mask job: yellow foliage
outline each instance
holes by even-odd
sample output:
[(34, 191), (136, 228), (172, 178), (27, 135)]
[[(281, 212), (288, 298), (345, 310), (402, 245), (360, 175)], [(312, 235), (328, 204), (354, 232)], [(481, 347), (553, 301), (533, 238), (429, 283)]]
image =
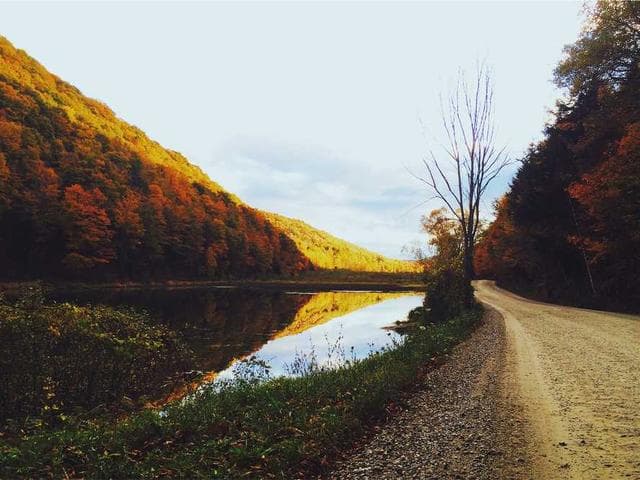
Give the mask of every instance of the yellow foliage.
[[(242, 201), (211, 180), (200, 168), (192, 164), (180, 153), (166, 149), (146, 136), (144, 132), (120, 119), (103, 103), (86, 97), (75, 87), (67, 83), (48, 71), (25, 52), (16, 48), (5, 38), (0, 35), (0, 85), (5, 96), (19, 100), (30, 101), (28, 96), (19, 96), (11, 84), (31, 89), (38, 101), (50, 108), (64, 111), (71, 122), (82, 127), (88, 138), (98, 133), (125, 149), (135, 152), (142, 162), (167, 167), (171, 171), (177, 171), (189, 181), (214, 192), (224, 192), (238, 205), (245, 205)], [(414, 273), (419, 271), (419, 266), (414, 262), (391, 259), (357, 246), (314, 228), (301, 221), (270, 213), (264, 212), (269, 222), (293, 241), (302, 255), (308, 258), (316, 268), (331, 270), (339, 269), (360, 272)], [(0, 129), (10, 146), (20, 147), (21, 126), (0, 118)], [(81, 147), (83, 142), (77, 142), (76, 147)], [(91, 149), (85, 155), (91, 158)], [(177, 193), (185, 190), (176, 188)], [(301, 270), (307, 266), (301, 264)], [(2, 165), (0, 160), (0, 175)], [(211, 261), (207, 266), (212, 267)]]
[[(48, 71), (44, 67), (22, 50), (15, 48), (7, 39), (0, 35), (0, 76), (10, 82), (15, 82), (28, 87), (37, 93), (40, 100), (48, 106), (64, 110), (71, 121), (88, 126), (109, 139), (121, 142), (124, 146), (136, 152), (142, 160), (172, 168), (186, 176), (189, 180), (207, 187), (214, 192), (222, 191), (221, 187), (210, 179), (200, 168), (192, 164), (180, 153), (166, 149), (148, 137), (142, 130), (125, 122), (117, 117), (111, 109), (99, 101), (85, 97), (77, 88), (67, 83)], [(232, 196), (238, 204), (238, 199)]]
[(395, 273), (418, 272), (419, 268), (416, 262), (388, 258), (338, 238), (328, 233), (310, 226), (302, 221), (285, 217), (274, 213), (263, 212), (269, 221), (293, 240), (300, 251), (304, 255), (317, 267), (323, 269), (340, 269), (367, 272), (390, 272)]
[(321, 292), (312, 296), (308, 303), (307, 303), (299, 309), (293, 321), (286, 327), (275, 335), (274, 338), (279, 338), (287, 336), (299, 334), (308, 329), (328, 322), (333, 319), (368, 306), (376, 304), (389, 299), (407, 296), (407, 292), (393, 292), (389, 293), (375, 292)]

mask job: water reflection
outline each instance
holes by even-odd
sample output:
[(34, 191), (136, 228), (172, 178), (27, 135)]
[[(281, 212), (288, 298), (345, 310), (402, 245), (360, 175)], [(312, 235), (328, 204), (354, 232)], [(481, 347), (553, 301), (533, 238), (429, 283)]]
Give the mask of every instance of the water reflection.
[[(422, 297), (414, 293), (344, 292), (296, 293), (281, 291), (249, 289), (191, 288), (187, 289), (109, 290), (54, 294), (54, 300), (133, 307), (149, 311), (151, 319), (175, 331), (195, 353), (192, 369), (204, 372), (198, 383), (209, 381), (217, 377), (228, 378), (236, 362), (252, 354), (271, 364), (271, 375), (287, 374), (286, 366), (292, 364), (297, 354), (309, 354), (313, 345), (318, 363), (326, 363), (337, 358), (335, 351), (330, 356), (331, 346), (339, 342), (347, 357), (361, 358), (369, 353), (372, 347), (379, 348), (396, 339), (397, 335), (381, 328), (407, 316), (409, 310), (420, 304)], [(184, 385), (169, 397), (175, 399), (198, 385)]]
[(275, 337), (281, 337), (299, 334), (312, 327), (318, 326), (331, 320), (357, 310), (387, 300), (407, 296), (407, 292), (393, 293), (341, 291), (339, 292), (321, 292), (313, 294), (304, 305), (299, 308), (293, 320), (283, 329), (277, 333)]
[[(329, 293), (320, 293), (313, 297), (307, 305), (301, 308), (300, 312), (315, 311), (307, 307), (311, 304), (322, 304), (327, 302), (336, 308), (327, 312), (324, 321), (314, 322), (317, 318), (312, 315), (306, 317), (308, 329), (302, 329), (294, 322), (255, 352), (252, 356), (259, 362), (266, 362), (270, 367), (269, 376), (291, 375), (296, 373), (296, 363), (301, 359), (316, 362), (319, 367), (333, 368), (348, 360), (362, 359), (373, 352), (400, 340), (399, 334), (383, 328), (398, 320), (403, 320), (409, 311), (422, 303), (421, 295), (393, 294), (377, 295), (358, 293), (339, 294)], [(228, 379), (233, 377), (238, 362), (235, 362), (218, 375), (218, 379)], [(346, 300), (348, 305), (358, 305), (349, 314), (349, 310), (342, 312), (336, 300)], [(376, 304), (366, 307), (367, 302)], [(283, 335), (286, 331), (294, 334)]]
[(162, 324), (175, 331), (180, 337), (195, 353), (193, 370), (216, 371), (223, 369), (235, 358), (248, 354), (261, 347), (263, 343), (292, 322), (300, 308), (308, 302), (310, 295), (289, 295), (283, 292), (236, 289), (191, 288), (187, 289), (164, 289), (130, 290), (118, 289), (98, 291), (67, 292), (54, 294), (55, 300), (85, 304), (89, 303), (141, 309), (149, 312), (152, 321)]

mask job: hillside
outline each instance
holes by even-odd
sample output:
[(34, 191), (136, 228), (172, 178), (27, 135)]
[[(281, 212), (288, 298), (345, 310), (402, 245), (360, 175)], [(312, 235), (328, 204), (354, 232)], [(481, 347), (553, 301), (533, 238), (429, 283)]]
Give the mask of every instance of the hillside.
[(640, 4), (599, 2), (581, 38), (566, 49), (567, 55), (555, 71), (557, 84), (568, 89), (568, 98), (558, 103), (555, 119), (545, 130), (545, 139), (532, 147), (524, 158), (507, 194), (498, 204), (496, 219), (484, 236), (476, 255), (477, 272), (481, 277), (497, 279), (503, 285), (544, 299), (625, 310), (640, 310), (640, 146)]
[(157, 165), (167, 166), (180, 172), (190, 181), (200, 183), (214, 192), (222, 191), (221, 187), (210, 179), (200, 168), (192, 164), (180, 153), (163, 148), (160, 144), (148, 138), (143, 131), (117, 118), (111, 109), (99, 101), (86, 97), (76, 88), (47, 71), (44, 67), (22, 50), (17, 49), (5, 38), (0, 35), (0, 53), (2, 60), (0, 71), (4, 82), (20, 85), (20, 90), (37, 93), (37, 100), (49, 108), (58, 109), (65, 114), (71, 124), (80, 124), (92, 130), (93, 135), (98, 134), (118, 143), (140, 155), (144, 160)]
[(416, 272), (417, 268), (414, 262), (392, 259), (383, 256), (336, 237), (328, 233), (313, 227), (300, 220), (288, 218), (274, 213), (264, 212), (268, 220), (279, 229), (285, 232), (294, 242), (301, 253), (311, 260), (316, 267), (323, 269), (345, 269), (354, 271), (373, 272)]
[[(179, 153), (168, 150), (149, 138), (139, 129), (121, 120), (105, 105), (82, 95), (80, 91), (49, 72), (35, 60), (0, 36), (0, 262), (2, 279), (53, 278), (216, 278), (287, 275), (317, 267), (350, 269), (354, 266), (375, 265), (385, 271), (394, 271), (396, 263), (307, 227), (308, 233), (293, 220), (294, 230), (274, 223), (272, 214), (265, 215), (224, 190)], [(301, 251), (297, 238), (313, 239), (306, 253)], [(327, 262), (328, 251), (334, 252), (332, 262)]]

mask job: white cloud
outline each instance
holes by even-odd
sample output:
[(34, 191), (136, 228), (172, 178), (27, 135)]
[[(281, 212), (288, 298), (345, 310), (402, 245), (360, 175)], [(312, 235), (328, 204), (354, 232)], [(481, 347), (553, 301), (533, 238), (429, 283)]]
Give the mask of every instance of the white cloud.
[(391, 256), (400, 257), (403, 245), (418, 237), (418, 224), (416, 218), (422, 210), (411, 211), (422, 199), (425, 193), (412, 179), (404, 169), (387, 169), (386, 175), (382, 175), (365, 166), (339, 158), (321, 149), (315, 150), (305, 147), (276, 144), (272, 142), (246, 138), (233, 140), (217, 153), (209, 169), (218, 172), (217, 179), (253, 206), (302, 219), (313, 225), (346, 239)]

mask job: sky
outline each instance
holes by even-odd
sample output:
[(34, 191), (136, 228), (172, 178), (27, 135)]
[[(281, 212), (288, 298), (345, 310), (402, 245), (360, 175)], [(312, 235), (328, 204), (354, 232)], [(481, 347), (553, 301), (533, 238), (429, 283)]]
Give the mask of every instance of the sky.
[[(109, 105), (119, 117), (137, 126), (166, 147), (179, 151), (207, 172), (211, 178), (253, 206), (298, 218), (340, 237), (391, 257), (404, 257), (403, 247), (425, 238), (420, 229), (420, 216), (440, 206), (413, 174), (423, 174), (422, 159), (442, 141), (439, 97), (450, 91), (460, 69), (471, 73), (480, 59), (493, 71), (498, 143), (507, 145), (511, 157), (519, 159), (530, 143), (539, 139), (557, 98), (563, 94), (552, 83), (553, 68), (562, 57), (563, 46), (576, 40), (582, 21), (580, 2), (302, 3), (152, 3), (32, 3), (0, 3), (0, 33), (85, 94)], [(485, 200), (483, 215), (490, 217), (492, 201), (506, 191), (517, 164), (497, 178)]]

